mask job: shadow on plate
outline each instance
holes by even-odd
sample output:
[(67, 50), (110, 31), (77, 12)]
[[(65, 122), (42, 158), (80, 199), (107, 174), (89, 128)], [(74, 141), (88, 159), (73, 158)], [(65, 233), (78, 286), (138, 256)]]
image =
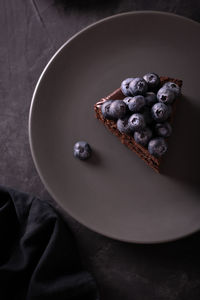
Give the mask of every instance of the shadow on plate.
[[(153, 255), (154, 256), (156, 260), (160, 258), (162, 260), (167, 258), (168, 256), (171, 260), (174, 256), (175, 259), (178, 264), (178, 260), (186, 259), (187, 256), (189, 261), (190, 259), (195, 260), (195, 257), (199, 262), (200, 260), (200, 255), (199, 257), (200, 249), (200, 232), (197, 232), (187, 237), (174, 241), (164, 243), (140, 245), (138, 244), (127, 244), (127, 247), (131, 249), (133, 248), (136, 250), (137, 248), (139, 252), (145, 254), (145, 256), (149, 256)], [(174, 263), (175, 263), (172, 259), (172, 267)]]
[(177, 111), (176, 109), (173, 125), (174, 131), (172, 135), (169, 139), (169, 151), (165, 158), (161, 167), (161, 173), (165, 175), (180, 181), (185, 185), (186, 184), (197, 190), (199, 193), (200, 189), (200, 107), (191, 100), (183, 96), (177, 106)]
[(87, 160), (87, 164), (95, 166), (100, 166), (98, 165), (102, 164), (102, 160), (100, 155), (97, 150), (95, 150), (93, 149), (92, 155), (90, 159)]

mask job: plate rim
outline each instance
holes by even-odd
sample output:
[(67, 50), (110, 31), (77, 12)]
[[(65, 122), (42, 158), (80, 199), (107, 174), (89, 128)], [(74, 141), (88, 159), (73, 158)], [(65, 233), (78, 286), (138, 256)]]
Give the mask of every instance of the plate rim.
[(106, 22), (112, 19), (116, 19), (128, 15), (139, 15), (146, 14), (151, 15), (149, 14), (163, 15), (180, 19), (188, 22), (200, 27), (200, 23), (199, 22), (184, 16), (169, 12), (150, 10), (140, 10), (136, 11), (131, 11), (115, 14), (99, 20), (90, 24), (82, 29), (72, 36), (58, 48), (49, 60), (40, 75), (35, 86), (31, 100), (28, 119), (28, 137), (31, 154), (35, 167), (40, 178), (44, 186), (48, 192), (62, 209), (73, 218), (78, 222), (90, 230), (91, 230), (108, 238), (124, 242), (139, 244), (160, 244), (177, 241), (177, 240), (186, 238), (187, 237), (198, 232), (200, 229), (197, 229), (191, 232), (184, 235), (181, 235), (174, 238), (161, 240), (156, 240), (149, 241), (120, 238), (116, 236), (111, 234), (105, 233), (103, 231), (92, 228), (92, 226), (88, 225), (78, 216), (69, 210), (64, 207), (57, 198), (53, 191), (47, 182), (44, 178), (41, 170), (40, 169), (34, 149), (34, 145), (32, 134), (32, 119), (34, 104), (40, 85), (44, 77), (50, 66), (59, 53), (69, 44), (83, 33), (90, 29), (95, 27), (102, 23)]

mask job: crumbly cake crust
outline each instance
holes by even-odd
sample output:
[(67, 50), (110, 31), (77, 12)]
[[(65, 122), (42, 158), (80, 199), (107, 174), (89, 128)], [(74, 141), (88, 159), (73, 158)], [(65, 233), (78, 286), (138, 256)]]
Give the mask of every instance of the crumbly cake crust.
[[(101, 112), (101, 105), (106, 101), (111, 99), (114, 100), (118, 99), (119, 100), (124, 99), (125, 97), (122, 92), (120, 88), (118, 88), (113, 92), (107, 96), (108, 97), (103, 98), (94, 105), (94, 109), (96, 114), (96, 118), (102, 122), (107, 128), (107, 129), (119, 138), (121, 142), (125, 145), (131, 150), (133, 151), (151, 167), (157, 172), (159, 172), (159, 168), (161, 163), (162, 158), (157, 158), (150, 154), (146, 148), (135, 142), (134, 138), (133, 137), (126, 134), (121, 134), (117, 128), (116, 121), (110, 120), (104, 118)], [(181, 88), (182, 84), (182, 80), (172, 78), (163, 76), (161, 76), (160, 79), (160, 86), (169, 81), (173, 82), (180, 86)], [(180, 98), (179, 96), (175, 101), (172, 106), (172, 115), (170, 118), (169, 122), (172, 123), (176, 106), (177, 103)]]

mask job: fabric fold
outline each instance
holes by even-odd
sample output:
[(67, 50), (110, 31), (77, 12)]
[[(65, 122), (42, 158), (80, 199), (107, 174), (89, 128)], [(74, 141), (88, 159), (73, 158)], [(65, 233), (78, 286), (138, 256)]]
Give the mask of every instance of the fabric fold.
[(63, 300), (80, 299), (95, 300), (99, 299), (96, 284), (93, 278), (87, 271), (83, 269), (73, 236), (67, 225), (52, 207), (46, 202), (41, 200), (8, 188), (0, 187), (0, 300), (7, 300), (26, 300), (40, 299), (45, 300), (56, 299)]

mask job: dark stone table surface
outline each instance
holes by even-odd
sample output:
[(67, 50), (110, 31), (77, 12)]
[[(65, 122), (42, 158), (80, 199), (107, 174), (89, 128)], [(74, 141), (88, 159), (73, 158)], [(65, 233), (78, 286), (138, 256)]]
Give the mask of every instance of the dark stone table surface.
[(100, 290), (102, 300), (190, 300), (200, 300), (200, 233), (176, 242), (157, 245), (139, 245), (124, 243), (110, 239), (95, 233), (81, 225), (59, 209), (42, 184), (34, 166), (30, 153), (28, 137), (28, 116), (31, 99), (34, 87), (43, 68), (54, 53), (67, 39), (90, 23), (113, 14), (134, 10), (159, 10), (171, 12), (186, 16), (200, 22), (200, 0), (191, 1), (185, 0), (151, 0), (147, 1), (142, 0), (49, 0), (0, 0), (0, 171), (0, 184), (8, 186), (33, 194), (52, 204), (59, 210), (70, 226), (77, 240), (83, 262), (96, 279)]

